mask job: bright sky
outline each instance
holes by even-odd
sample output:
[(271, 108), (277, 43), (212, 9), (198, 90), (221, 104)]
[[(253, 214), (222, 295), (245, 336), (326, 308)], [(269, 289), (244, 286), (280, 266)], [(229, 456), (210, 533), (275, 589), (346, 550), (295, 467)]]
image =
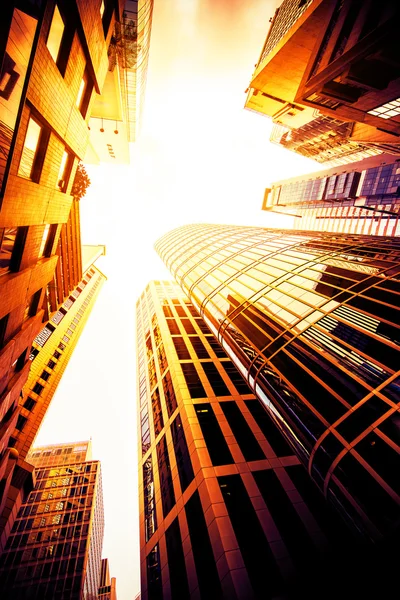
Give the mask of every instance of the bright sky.
[(264, 189), (273, 181), (320, 169), (320, 165), (268, 142), (272, 122), (266, 118), (243, 109), (248, 84), (261, 51), (276, 3), (268, 0), (155, 0), (149, 70), (142, 137), (132, 150), (132, 164), (87, 168), (93, 183), (81, 204), (82, 239), (84, 243), (107, 244), (107, 255), (96, 264), (108, 277), (50, 408), (36, 441), (36, 445), (93, 438), (93, 458), (102, 462), (106, 525), (103, 556), (109, 558), (111, 575), (117, 577), (118, 600), (133, 600), (140, 587), (138, 538), (136, 384), (135, 379), (135, 302), (150, 279), (171, 278), (152, 248), (155, 240), (170, 229), (186, 223), (201, 222), (269, 226), (285, 226), (277, 216), (261, 211)]

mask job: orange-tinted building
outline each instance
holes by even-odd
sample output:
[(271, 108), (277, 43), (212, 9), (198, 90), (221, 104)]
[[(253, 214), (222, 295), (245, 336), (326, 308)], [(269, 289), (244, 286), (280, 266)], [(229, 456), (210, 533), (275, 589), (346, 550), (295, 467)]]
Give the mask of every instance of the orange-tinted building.
[(355, 0), (284, 0), (271, 19), (271, 25), (261, 55), (251, 79), (245, 106), (249, 109), (270, 116), (276, 125), (270, 140), (318, 161), (334, 164), (344, 164), (383, 151), (400, 154), (400, 78), (399, 74), (400, 56), (396, 41), (396, 26), (399, 16), (399, 4), (390, 0), (360, 3)]
[(89, 600), (97, 598), (98, 590), (101, 580), (101, 557), (104, 529), (104, 513), (100, 462), (91, 460), (91, 443), (87, 441), (39, 447), (32, 450), (26, 459), (35, 466), (36, 485), (20, 509), (3, 553), (0, 558), (0, 586), (2, 600), (20, 600), (29, 598), (33, 600)]
[(117, 600), (116, 587), (116, 578), (110, 578), (109, 567), (109, 562), (107, 558), (102, 559), (101, 565), (100, 584), (98, 594), (98, 600)]
[(334, 167), (321, 171), (276, 182), (266, 190), (262, 208), (267, 211), (294, 216), (293, 227), (299, 230), (325, 231), (356, 234), (398, 236), (400, 232), (400, 163), (393, 155), (381, 154), (358, 162)]
[[(377, 569), (373, 557), (352, 536), (318, 491), (293, 449), (243, 378), (244, 371), (228, 356), (192, 303), (172, 281), (151, 281), (137, 302), (139, 448), (139, 496), (140, 518), (141, 600), (184, 599), (246, 600), (272, 598), (335, 598), (347, 579), (347, 591), (374, 588)], [(367, 566), (372, 567), (364, 581), (357, 582)], [(247, 341), (248, 355), (253, 345)]]
[[(20, 417), (20, 393), (27, 379), (31, 362), (29, 358), (32, 343), (43, 327), (43, 320), (47, 320), (47, 290), (59, 261), (57, 253), (63, 258), (78, 254), (69, 251), (80, 242), (69, 234), (69, 225), (76, 216), (71, 189), (79, 160), (84, 157), (89, 138), (88, 121), (95, 94), (101, 91), (108, 67), (107, 49), (116, 17), (121, 16), (123, 2), (88, 0), (27, 2), (14, 0), (2, 6), (0, 29), (0, 329), (0, 551), (3, 537), (8, 534), (20, 502), (32, 482), (32, 470), (9, 444)], [(72, 280), (80, 280), (80, 264), (72, 261), (70, 265), (73, 272), (64, 290), (69, 287)], [(50, 292), (50, 307), (60, 303)]]

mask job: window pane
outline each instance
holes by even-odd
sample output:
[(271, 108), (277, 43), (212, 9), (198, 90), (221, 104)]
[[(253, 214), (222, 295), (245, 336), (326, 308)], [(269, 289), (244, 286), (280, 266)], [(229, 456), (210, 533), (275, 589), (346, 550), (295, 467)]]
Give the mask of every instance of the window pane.
[(11, 259), (16, 237), (17, 232), (17, 228), (6, 228), (4, 229), (0, 229), (0, 274), (9, 270), (10, 266)]
[(56, 5), (54, 12), (52, 21), (47, 41), (47, 47), (54, 61), (57, 62), (58, 57), (65, 26), (58, 8)]
[(30, 118), (28, 126), (20, 163), (18, 173), (18, 175), (22, 177), (31, 178), (32, 174), (34, 161), (38, 145), (41, 132), (41, 128), (39, 124), (31, 118)]

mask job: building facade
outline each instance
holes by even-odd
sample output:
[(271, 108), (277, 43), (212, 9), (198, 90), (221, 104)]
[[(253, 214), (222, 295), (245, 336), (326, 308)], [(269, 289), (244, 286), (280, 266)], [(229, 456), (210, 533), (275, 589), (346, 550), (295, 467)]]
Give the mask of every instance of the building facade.
[(259, 60), (249, 86), (245, 108), (270, 116), (278, 127), (273, 133), (272, 139), (288, 148), (321, 162), (341, 164), (383, 151), (399, 155), (400, 103), (399, 51), (395, 42), (395, 27), (399, 14), (399, 6), (390, 0), (364, 3), (362, 7), (356, 0), (307, 0), (300, 2), (296, 0), (284, 0), (275, 13)]
[(40, 600), (97, 600), (101, 569), (101, 556), (104, 528), (103, 502), (100, 463), (90, 459), (91, 442), (78, 442), (34, 448), (26, 459), (35, 466), (36, 486), (21, 507), (4, 551), (0, 558), (0, 586), (3, 600), (35, 599)]
[(399, 243), (397, 238), (273, 230), (230, 226), (192, 225), (173, 230), (157, 242), (156, 249), (182, 288), (228, 354), (327, 500), (334, 505), (351, 528), (375, 543), (392, 538), (400, 522), (398, 473), (400, 445), (397, 425), (399, 418), (398, 392), (399, 370)]
[(268, 211), (276, 212), (294, 217), (294, 228), (300, 230), (324, 231), (370, 235), (398, 236), (400, 232), (399, 216), (400, 204), (400, 163), (391, 155), (381, 154), (381, 155), (355, 163), (273, 183), (266, 191), (262, 208)]
[[(141, 600), (184, 599), (246, 600), (266, 598), (336, 597), (343, 582), (352, 573), (355, 578), (373, 561), (364, 546), (355, 540), (315, 487), (300, 461), (271, 418), (242, 377), (237, 367), (217, 341), (195, 307), (174, 282), (158, 281), (149, 284), (137, 302), (139, 433), (139, 496), (140, 518)], [(371, 569), (358, 586), (359, 592), (367, 583), (373, 587), (377, 566), (372, 563)], [(311, 587), (308, 578), (307, 564), (313, 571)], [(352, 589), (351, 578), (347, 590)], [(355, 551), (357, 560), (350, 556)]]
[(98, 600), (117, 600), (116, 589), (116, 578), (110, 578), (109, 569), (109, 562), (107, 558), (106, 559), (102, 559), (101, 564), (100, 584), (98, 594)]
[(112, 34), (115, 18), (121, 18), (122, 2), (90, 0), (52, 0), (34, 1), (14, 0), (2, 6), (0, 24), (0, 294), (0, 535), (8, 533), (27, 486), (32, 484), (32, 473), (15, 449), (11, 453), (9, 442), (20, 416), (19, 400), (21, 391), (27, 379), (31, 362), (29, 356), (33, 341), (42, 328), (46, 315), (42, 308), (48, 285), (52, 280), (57, 263), (57, 250), (62, 227), (67, 224), (73, 203), (72, 186), (79, 160), (84, 157), (89, 138), (88, 121), (95, 94), (100, 92), (107, 72), (107, 48)]

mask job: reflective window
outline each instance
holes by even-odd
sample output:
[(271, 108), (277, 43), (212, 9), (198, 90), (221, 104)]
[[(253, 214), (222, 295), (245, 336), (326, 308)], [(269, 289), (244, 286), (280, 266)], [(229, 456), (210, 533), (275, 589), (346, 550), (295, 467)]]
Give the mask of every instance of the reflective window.
[(177, 516), (165, 532), (165, 537), (167, 549), (169, 573), (170, 578), (171, 596), (171, 600), (189, 600), (190, 596), (183, 548), (178, 516)]
[(12, 258), (17, 234), (17, 228), (0, 228), (0, 275), (10, 270), (10, 266), (12, 262)]
[(42, 128), (40, 124), (31, 117), (29, 121), (18, 171), (18, 176), (30, 179), (37, 180), (39, 174), (37, 173), (36, 164), (38, 163), (40, 143), (42, 132)]
[(227, 443), (211, 405), (208, 403), (202, 403), (200, 404), (195, 404), (194, 406), (196, 413), (212, 464), (215, 466), (233, 463), (234, 461)]
[(191, 398), (199, 398), (206, 397), (206, 393), (202, 384), (200, 378), (194, 365), (189, 363), (183, 363), (180, 365), (183, 372), (185, 379)]
[(59, 55), (62, 40), (65, 28), (65, 25), (57, 5), (56, 4), (54, 11), (52, 20), (46, 44), (47, 47), (55, 63), (57, 63)]
[(178, 414), (171, 425), (171, 431), (173, 442), (179, 476), (182, 492), (186, 490), (186, 489), (193, 479), (194, 475), (190, 457), (180, 415)]
[(220, 405), (242, 453), (246, 461), (265, 460), (265, 455), (261, 448), (245, 418), (239, 408), (236, 402), (231, 401), (227, 402), (221, 402)]
[(157, 444), (157, 455), (161, 495), (164, 519), (175, 504), (175, 498), (172, 477), (167, 445), (165, 435), (164, 435)]

